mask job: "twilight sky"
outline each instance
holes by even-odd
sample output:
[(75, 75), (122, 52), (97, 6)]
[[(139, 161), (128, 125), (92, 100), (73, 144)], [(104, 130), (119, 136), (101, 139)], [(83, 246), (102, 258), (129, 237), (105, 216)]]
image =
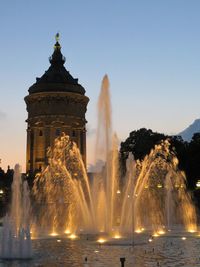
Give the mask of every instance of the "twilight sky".
[(54, 36), (58, 30), (61, 35), (62, 54), (66, 57), (66, 67), (74, 77), (77, 77), (86, 90), (86, 94), (90, 99), (87, 115), (89, 132), (88, 137), (88, 163), (92, 163), (93, 155), (93, 143), (96, 124), (96, 106), (103, 74), (107, 73), (110, 79), (113, 110), (113, 127), (121, 141), (125, 139), (132, 130), (146, 127), (156, 131), (167, 133), (178, 133), (200, 116), (200, 0), (194, 0), (100, 0), (61, 0), (57, 1), (47, 0), (1, 0), (0, 5), (0, 32), (1, 36), (0, 49), (0, 155), (4, 169), (9, 163), (12, 167), (16, 162), (25, 166), (26, 132), (26, 125), (25, 120), (27, 115), (23, 98), (27, 93), (28, 88), (34, 83), (36, 76), (40, 77), (49, 66), (48, 57), (52, 54), (55, 41)]

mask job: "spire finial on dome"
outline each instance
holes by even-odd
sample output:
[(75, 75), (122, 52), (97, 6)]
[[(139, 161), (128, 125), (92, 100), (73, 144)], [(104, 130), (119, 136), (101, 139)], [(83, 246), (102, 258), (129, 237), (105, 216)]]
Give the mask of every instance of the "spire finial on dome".
[(60, 50), (61, 48), (59, 41), (60, 39), (60, 35), (58, 31), (57, 34), (55, 36), (56, 44), (54, 46), (54, 50)]
[(49, 59), (50, 63), (54, 65), (57, 64), (55, 65), (61, 64), (62, 66), (65, 62), (65, 57), (62, 55), (61, 50), (61, 46), (59, 42), (60, 38), (60, 35), (58, 31), (55, 36), (56, 43), (55, 43), (54, 47), (54, 51), (52, 55)]
[(55, 36), (55, 39), (57, 43), (60, 39), (60, 35), (58, 31)]

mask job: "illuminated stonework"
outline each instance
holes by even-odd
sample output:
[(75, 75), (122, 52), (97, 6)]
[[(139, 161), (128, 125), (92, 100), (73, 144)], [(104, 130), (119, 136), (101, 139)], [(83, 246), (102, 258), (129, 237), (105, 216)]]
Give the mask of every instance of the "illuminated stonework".
[(29, 94), (24, 98), (27, 106), (28, 117), (27, 122), (27, 150), (26, 154), (27, 158), (26, 163), (26, 170), (33, 172), (47, 165), (47, 160), (46, 153), (48, 147), (53, 145), (54, 139), (63, 132), (70, 136), (77, 144), (82, 155), (84, 163), (86, 164), (86, 133), (85, 126), (86, 122), (85, 115), (89, 98), (85, 94), (85, 89), (78, 83), (78, 79), (74, 79), (64, 67), (65, 59), (61, 52), (61, 46), (56, 38), (56, 43), (54, 46), (54, 50), (53, 54), (49, 59), (51, 65), (41, 78), (36, 78), (36, 82), (29, 89)]

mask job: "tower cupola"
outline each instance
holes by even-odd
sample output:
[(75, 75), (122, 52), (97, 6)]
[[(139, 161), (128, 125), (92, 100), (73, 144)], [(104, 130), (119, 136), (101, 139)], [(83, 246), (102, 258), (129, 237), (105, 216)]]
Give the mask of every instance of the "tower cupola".
[(28, 89), (28, 94), (25, 98), (28, 113), (27, 124), (27, 171), (35, 172), (48, 164), (48, 160), (46, 156), (47, 148), (53, 146), (55, 138), (59, 136), (62, 132), (70, 136), (72, 140), (76, 142), (82, 155), (83, 160), (86, 165), (86, 128), (85, 130), (86, 121), (85, 116), (89, 99), (85, 94), (85, 89), (78, 83), (78, 79), (73, 77), (65, 67), (65, 58), (61, 52), (61, 46), (59, 42), (59, 34), (56, 34), (56, 42), (54, 46), (54, 50), (52, 55), (49, 59), (50, 65), (48, 69), (40, 78), (36, 78), (36, 82)]

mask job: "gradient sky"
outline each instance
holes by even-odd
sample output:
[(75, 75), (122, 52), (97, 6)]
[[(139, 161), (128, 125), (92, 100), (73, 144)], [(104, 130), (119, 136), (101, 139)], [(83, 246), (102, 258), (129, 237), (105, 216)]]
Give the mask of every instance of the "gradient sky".
[(89, 132), (88, 139), (88, 163), (92, 162), (94, 133), (96, 126), (96, 105), (103, 75), (107, 73), (110, 79), (113, 110), (113, 126), (121, 141), (125, 139), (132, 130), (146, 127), (156, 131), (167, 133), (178, 133), (199, 117), (200, 109), (200, 0), (194, 0), (106, 0), (61, 0), (57, 1), (45, 0), (1, 0), (0, 5), (0, 31), (1, 37), (0, 50), (0, 155), (3, 167), (17, 163), (25, 165), (26, 127), (25, 120), (27, 115), (23, 98), (27, 93), (28, 88), (34, 83), (36, 76), (40, 77), (49, 66), (48, 57), (52, 54), (55, 41), (54, 36), (58, 30), (61, 36), (62, 51), (66, 58), (66, 67), (74, 77), (79, 78), (79, 82), (84, 86), (90, 99), (87, 115)]

